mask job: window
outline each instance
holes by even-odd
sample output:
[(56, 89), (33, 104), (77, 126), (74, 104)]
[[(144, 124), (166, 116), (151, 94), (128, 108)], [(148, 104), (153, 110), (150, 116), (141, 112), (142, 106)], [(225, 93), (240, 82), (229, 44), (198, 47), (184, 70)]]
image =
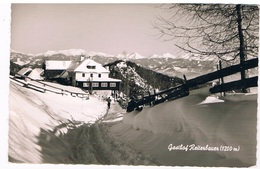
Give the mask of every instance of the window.
[(92, 83), (92, 87), (99, 87), (99, 83)]
[(116, 87), (116, 83), (110, 83), (110, 87)]
[(98, 74), (98, 77), (101, 78), (101, 74)]
[(90, 69), (95, 69), (97, 67), (95, 66), (87, 65), (87, 68)]
[(82, 77), (85, 77), (85, 73), (82, 73)]
[(89, 83), (83, 83), (83, 87), (89, 87)]
[(107, 87), (108, 85), (108, 83), (101, 83), (101, 87)]
[(93, 77), (93, 74), (91, 72), (90, 77)]

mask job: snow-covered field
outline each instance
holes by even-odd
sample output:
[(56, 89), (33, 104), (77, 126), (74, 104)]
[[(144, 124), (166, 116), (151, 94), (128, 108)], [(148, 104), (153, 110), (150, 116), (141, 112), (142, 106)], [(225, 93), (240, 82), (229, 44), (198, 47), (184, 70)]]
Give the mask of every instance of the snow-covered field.
[[(146, 153), (157, 159), (164, 166), (210, 166), (241, 167), (256, 166), (257, 98), (257, 88), (253, 89), (251, 94), (230, 94), (222, 98), (218, 98), (208, 92), (208, 88), (192, 91), (190, 96), (173, 101), (166, 102), (153, 107), (148, 107), (139, 112), (126, 113), (116, 105), (111, 108), (106, 120), (103, 122), (117, 122), (109, 129), (112, 135)], [(42, 147), (38, 145), (38, 142), (49, 143), (50, 137), (38, 137), (42, 131), (56, 131), (54, 134), (66, 133), (69, 126), (63, 125), (69, 122), (80, 124), (87, 123), (92, 123), (105, 114), (107, 110), (106, 102), (102, 101), (100, 96), (90, 96), (89, 100), (82, 99), (68, 95), (62, 95), (49, 92), (43, 93), (28, 89), (18, 85), (10, 81), (9, 102), (9, 149), (8, 153), (10, 161), (14, 162), (37, 163), (43, 163), (41, 151)], [(83, 92), (79, 90), (81, 89), (60, 85), (55, 87), (64, 87), (64, 90), (76, 92)], [(55, 153), (58, 145), (48, 145), (49, 150), (47, 152)], [(47, 154), (51, 160), (52, 154)]]
[(190, 96), (173, 101), (166, 102), (153, 107), (144, 109), (140, 112), (135, 111), (124, 115), (123, 122), (116, 124), (111, 130), (115, 137), (134, 145), (148, 154), (158, 159), (162, 164), (172, 166), (211, 166), (234, 167), (247, 167), (256, 165), (256, 148), (257, 106), (257, 94), (232, 94), (220, 99), (210, 95), (207, 88), (196, 90)]
[[(107, 106), (105, 102), (100, 100), (96, 97), (90, 96), (89, 100), (82, 99), (77, 97), (73, 97), (69, 95), (62, 95), (49, 92), (43, 93), (22, 87), (10, 81), (9, 110), (9, 156), (12, 161), (30, 163), (42, 163), (42, 160), (40, 152), (41, 147), (36, 144), (40, 141), (38, 137), (41, 131), (53, 131), (56, 127), (57, 132), (54, 134), (58, 135), (67, 131), (68, 126), (64, 126), (64, 124), (70, 122), (79, 124), (86, 123), (92, 123), (102, 116), (106, 113)], [(72, 87), (63, 86), (64, 90), (72, 90)], [(74, 88), (74, 92), (80, 92), (78, 88)], [(56, 145), (53, 145), (54, 150)], [(48, 140), (50, 138), (44, 138)]]

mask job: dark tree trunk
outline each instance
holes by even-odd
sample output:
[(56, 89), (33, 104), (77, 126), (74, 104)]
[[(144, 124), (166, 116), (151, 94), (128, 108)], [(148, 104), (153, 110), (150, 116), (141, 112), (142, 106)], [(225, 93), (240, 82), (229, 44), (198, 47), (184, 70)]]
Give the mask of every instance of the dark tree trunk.
[[(240, 64), (243, 66), (246, 59), (247, 59), (245, 51), (244, 37), (242, 27), (242, 21), (241, 10), (241, 6), (239, 3), (237, 6), (236, 4), (237, 18), (238, 32), (240, 44), (239, 50), (240, 58)], [(244, 81), (246, 79), (247, 75), (247, 71), (243, 69), (241, 69), (241, 80)], [(242, 88), (242, 92), (246, 93), (248, 92), (246, 88)]]

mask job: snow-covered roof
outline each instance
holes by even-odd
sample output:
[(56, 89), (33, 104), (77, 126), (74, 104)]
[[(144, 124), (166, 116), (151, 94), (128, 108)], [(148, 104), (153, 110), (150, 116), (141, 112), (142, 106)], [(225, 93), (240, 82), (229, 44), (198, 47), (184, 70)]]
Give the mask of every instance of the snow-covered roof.
[[(86, 72), (86, 73), (90, 72), (105, 73), (109, 73), (109, 71), (105, 68), (99, 63), (98, 63), (91, 59), (85, 59), (85, 60), (81, 62), (78, 66), (75, 67), (74, 71), (77, 72)], [(70, 70), (72, 70), (71, 67)]]
[(26, 67), (27, 68), (22, 68), (21, 70), (16, 73), (19, 75), (24, 75), (29, 72), (32, 71), (32, 68)]
[(66, 61), (52, 60), (48, 60), (45, 62), (46, 66), (46, 70), (66, 70), (70, 72), (83, 72), (88, 73), (92, 72), (101, 73), (109, 73), (109, 71), (105, 68), (99, 63), (98, 63), (93, 60), (88, 58), (88, 59), (83, 60), (82, 62), (76, 61)]
[(29, 77), (35, 80), (43, 80), (43, 77), (40, 75), (42, 74), (44, 70), (40, 68), (35, 68), (35, 70), (34, 68), (28, 76)]

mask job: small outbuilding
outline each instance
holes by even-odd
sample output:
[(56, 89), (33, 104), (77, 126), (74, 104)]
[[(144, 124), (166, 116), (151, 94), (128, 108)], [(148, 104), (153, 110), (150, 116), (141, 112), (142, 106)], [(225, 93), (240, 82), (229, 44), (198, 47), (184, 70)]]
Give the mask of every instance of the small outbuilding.
[(43, 73), (44, 75), (44, 70), (40, 68), (35, 68), (33, 69), (29, 67), (25, 67), (27, 68), (23, 68), (18, 72), (17, 72), (15, 76), (16, 78), (25, 79), (41, 80), (44, 80)]
[(15, 74), (15, 77), (18, 78), (23, 79), (29, 75), (31, 73), (32, 69), (33, 68), (28, 67), (24, 67), (26, 68), (23, 68)]
[(40, 68), (34, 68), (30, 73), (28, 76), (30, 79), (37, 80), (44, 80), (44, 75), (43, 77), (44, 73), (44, 70)]

